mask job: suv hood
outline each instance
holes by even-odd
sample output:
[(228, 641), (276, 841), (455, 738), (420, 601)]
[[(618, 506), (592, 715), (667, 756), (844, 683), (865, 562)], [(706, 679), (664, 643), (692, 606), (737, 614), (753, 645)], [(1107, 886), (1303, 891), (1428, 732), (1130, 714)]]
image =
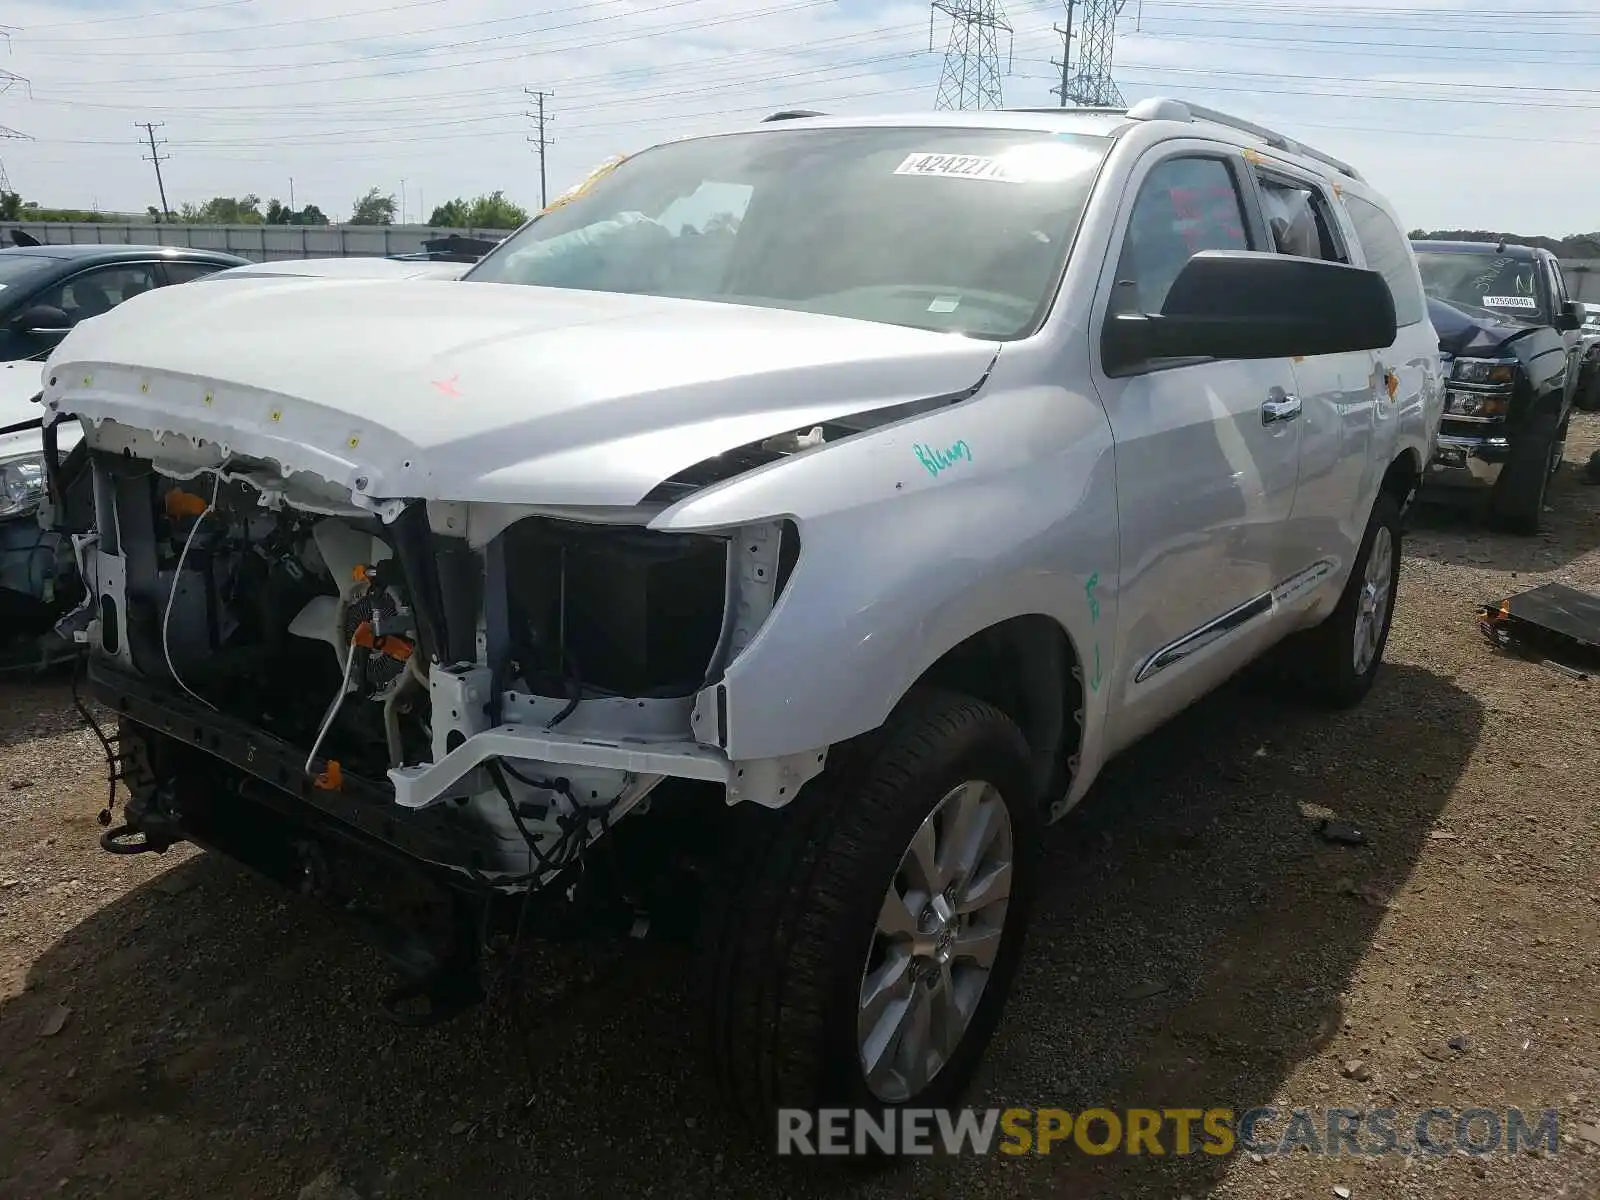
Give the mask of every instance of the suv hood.
[(1493, 355), (1514, 340), (1544, 327), (1503, 318), (1491, 313), (1473, 313), (1433, 297), (1428, 298), (1429, 315), (1438, 334), (1441, 351), (1456, 357), (1481, 357)]
[(805, 313), (684, 300), (481, 282), (282, 280), (270, 286), (161, 288), (83, 324), (66, 337), (47, 363), (45, 400), (60, 413), (156, 433), (155, 446), (141, 434), (137, 454), (194, 468), (219, 461), (195, 462), (197, 438), (270, 465), (283, 478), (305, 471), (356, 494), (359, 503), (398, 498), (558, 505), (635, 505), (659, 482), (699, 462), (758, 440), (878, 408), (975, 390), (996, 358), (996, 342)]

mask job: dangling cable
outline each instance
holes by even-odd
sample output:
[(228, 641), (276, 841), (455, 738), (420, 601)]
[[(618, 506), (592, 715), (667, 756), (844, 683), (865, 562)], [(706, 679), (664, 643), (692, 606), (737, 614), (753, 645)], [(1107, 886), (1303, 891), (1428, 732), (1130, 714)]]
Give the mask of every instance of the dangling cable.
[(199, 529), (207, 516), (214, 512), (220, 491), (221, 476), (220, 469), (215, 473), (211, 499), (204, 510), (197, 515), (180, 553), (164, 614), (161, 628), (164, 657), (171, 676), (187, 694), (213, 711), (217, 711), (216, 706), (194, 691), (182, 680), (175, 667), (170, 650), (169, 627), (176, 593), (181, 582), (184, 564)]

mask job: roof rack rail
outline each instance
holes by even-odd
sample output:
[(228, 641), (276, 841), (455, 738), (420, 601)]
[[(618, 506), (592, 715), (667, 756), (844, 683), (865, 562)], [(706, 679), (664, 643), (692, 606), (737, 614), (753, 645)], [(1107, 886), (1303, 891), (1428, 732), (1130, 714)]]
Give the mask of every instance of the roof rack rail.
[(1189, 122), (1204, 120), (1253, 135), (1282, 152), (1304, 156), (1323, 163), (1352, 179), (1362, 182), (1363, 176), (1350, 164), (1268, 128), (1214, 109), (1166, 97), (1151, 97), (1134, 105), (1127, 114), (1131, 120), (1168, 120)]
[(1122, 106), (1072, 106), (1070, 107), (1032, 107), (1006, 108), (999, 111), (1023, 114), (1065, 115), (1077, 113), (1106, 113), (1123, 114), (1127, 110)]
[(779, 111), (763, 118), (763, 123), (776, 121), (827, 116), (819, 111), (796, 109)]

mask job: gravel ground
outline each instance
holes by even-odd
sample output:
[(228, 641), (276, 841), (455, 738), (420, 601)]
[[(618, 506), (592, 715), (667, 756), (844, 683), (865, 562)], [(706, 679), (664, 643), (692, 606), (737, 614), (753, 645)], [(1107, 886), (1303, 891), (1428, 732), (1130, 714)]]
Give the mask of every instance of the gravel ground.
[[(357, 1197), (790, 1196), (1356, 1197), (1600, 1198), (1600, 1117), (1600, 760), (1594, 683), (1497, 655), (1474, 629), (1474, 605), (1551, 578), (1600, 588), (1600, 489), (1578, 482), (1579, 466), (1600, 443), (1600, 418), (1579, 414), (1543, 537), (1489, 536), (1459, 514), (1425, 511), (1409, 542), (1388, 667), (1367, 704), (1331, 719), (1284, 708), (1239, 688), (1212, 699), (1114, 766), (1088, 802), (1052, 833), (1047, 891), (1027, 962), (975, 1102), (987, 1105), (1227, 1106), (1560, 1108), (1565, 1136), (1557, 1154), (1380, 1158), (1031, 1157), (926, 1161), (885, 1175), (805, 1174), (759, 1159), (725, 1127), (691, 1052), (679, 954), (650, 948), (617, 962), (600, 950), (538, 949), (552, 988), (540, 1004), (531, 1086), (501, 1014), (483, 1010), (431, 1031), (398, 1030), (373, 1005), (390, 976), (373, 954), (328, 928), (316, 909), (206, 855), (108, 857), (95, 846), (104, 788), (95, 741), (79, 728), (61, 682), (0, 687), (0, 1196), (269, 1197), (324, 1196)], [(1329, 845), (1312, 834), (1313, 804), (1361, 827), (1366, 845)], [(555, 983), (576, 976), (594, 981), (567, 995)]]

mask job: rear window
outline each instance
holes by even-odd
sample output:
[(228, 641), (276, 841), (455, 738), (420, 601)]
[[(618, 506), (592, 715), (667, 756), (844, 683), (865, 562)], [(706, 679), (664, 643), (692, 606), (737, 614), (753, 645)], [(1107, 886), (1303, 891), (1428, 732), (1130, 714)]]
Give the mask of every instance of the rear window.
[(1393, 295), (1398, 326), (1403, 327), (1421, 322), (1424, 314), (1424, 299), (1418, 273), (1410, 246), (1393, 222), (1379, 207), (1359, 197), (1346, 194), (1344, 200), (1358, 236), (1368, 267), (1383, 275)]

